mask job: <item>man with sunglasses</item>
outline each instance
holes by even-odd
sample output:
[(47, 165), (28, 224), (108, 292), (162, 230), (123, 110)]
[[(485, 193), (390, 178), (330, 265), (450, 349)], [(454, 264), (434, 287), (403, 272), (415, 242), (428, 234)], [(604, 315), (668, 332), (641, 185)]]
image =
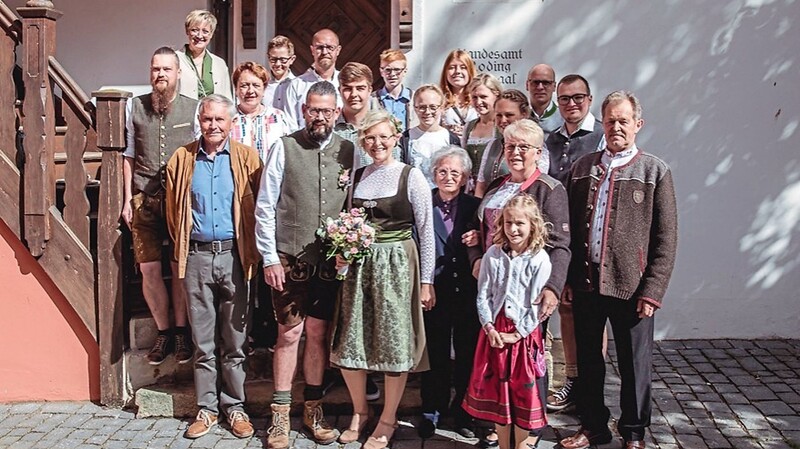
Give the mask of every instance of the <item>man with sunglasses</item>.
[(526, 89), (528, 90), (531, 109), (531, 119), (541, 127), (545, 134), (545, 138), (564, 123), (563, 119), (558, 112), (558, 107), (554, 95), (556, 85), (554, 68), (546, 64), (536, 64), (530, 70), (526, 82)]
[(323, 255), (324, 249), (314, 232), (329, 217), (337, 217), (346, 199), (348, 180), (354, 161), (354, 144), (331, 132), (341, 110), (337, 106), (337, 90), (331, 82), (321, 81), (310, 86), (301, 109), (305, 124), (304, 128), (280, 139), (272, 145), (258, 192), (256, 210), (256, 242), (263, 259), (265, 281), (272, 289), (272, 299), (278, 325), (278, 336), (273, 360), (274, 390), (272, 401), (272, 422), (267, 441), (269, 449), (284, 449), (289, 447), (291, 392), (296, 367), (300, 337), (305, 329), (303, 367), (305, 384), (303, 426), (309, 436), (319, 444), (331, 444), (338, 436), (338, 432), (325, 422), (321, 404), (323, 393), (323, 375), (328, 362), (327, 345), (328, 325), (333, 316), (338, 285), (333, 261), (326, 261)]
[[(305, 128), (306, 122), (303, 110), (303, 105), (306, 98), (306, 94), (312, 85), (321, 81), (329, 81), (338, 91), (339, 83), (338, 78), (339, 72), (336, 68), (336, 63), (341, 50), (338, 35), (330, 29), (322, 29), (314, 34), (310, 47), (311, 54), (314, 60), (311, 67), (306, 72), (292, 80), (286, 92), (286, 102), (282, 110), (291, 118), (290, 124), (295, 130)], [(343, 104), (341, 99), (337, 93), (336, 100), (336, 108), (341, 108)]]
[(277, 35), (270, 40), (268, 44), (267, 54), (270, 71), (270, 78), (264, 93), (263, 103), (279, 110), (283, 110), (285, 106), (287, 90), (292, 80), (297, 78), (290, 69), (296, 58), (294, 51), (294, 46), (290, 39), (281, 35)]

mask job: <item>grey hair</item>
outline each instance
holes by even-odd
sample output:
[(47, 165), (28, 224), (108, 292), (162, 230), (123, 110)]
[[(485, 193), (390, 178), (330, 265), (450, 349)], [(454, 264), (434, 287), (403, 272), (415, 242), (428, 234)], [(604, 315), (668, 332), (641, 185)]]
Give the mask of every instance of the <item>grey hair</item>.
[(438, 167), (446, 158), (453, 157), (459, 160), (461, 164), (463, 179), (467, 179), (471, 176), (472, 162), (466, 150), (456, 145), (450, 145), (439, 149), (434, 152), (431, 157), (431, 174), (435, 176), (435, 173)]
[(331, 83), (327, 81), (320, 81), (313, 84), (309, 89), (306, 96), (306, 103), (308, 103), (308, 99), (311, 95), (326, 96), (332, 96), (336, 99), (337, 93), (335, 86)]
[(534, 145), (542, 146), (544, 141), (544, 135), (543, 131), (539, 125), (530, 119), (522, 119), (508, 125), (503, 132), (503, 136), (506, 140), (512, 138), (522, 140)]
[(605, 97), (601, 107), (601, 111), (604, 115), (608, 104), (627, 101), (631, 104), (633, 111), (633, 119), (639, 121), (642, 117), (642, 108), (639, 100), (633, 92), (625, 90), (618, 90), (612, 92)]
[(226, 97), (218, 94), (211, 94), (201, 99), (197, 110), (198, 112), (198, 117), (200, 117), (204, 111), (206, 106), (211, 103), (215, 103), (224, 105), (227, 111), (230, 118), (234, 117), (237, 113), (237, 111), (233, 101)]

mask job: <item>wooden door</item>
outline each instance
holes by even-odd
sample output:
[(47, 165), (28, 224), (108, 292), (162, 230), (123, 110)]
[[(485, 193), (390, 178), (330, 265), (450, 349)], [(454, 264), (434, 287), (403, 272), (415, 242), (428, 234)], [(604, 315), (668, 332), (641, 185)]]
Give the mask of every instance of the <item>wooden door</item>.
[(392, 6), (397, 0), (279, 0), (275, 2), (276, 12), (276, 34), (287, 36), (294, 44), (297, 57), (293, 67), (294, 74), (300, 74), (307, 70), (314, 61), (310, 51), (310, 43), (315, 32), (327, 27), (337, 33), (342, 49), (337, 61), (337, 69), (351, 61), (363, 63), (371, 67), (376, 86), (382, 80), (379, 71), (379, 56), (382, 51), (392, 46), (393, 20)]

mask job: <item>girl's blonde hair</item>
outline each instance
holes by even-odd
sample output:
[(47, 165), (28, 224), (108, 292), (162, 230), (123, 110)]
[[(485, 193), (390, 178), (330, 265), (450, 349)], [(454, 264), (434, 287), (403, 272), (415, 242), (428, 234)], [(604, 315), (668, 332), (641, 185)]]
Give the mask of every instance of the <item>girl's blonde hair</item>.
[(504, 214), (506, 210), (515, 209), (523, 211), (531, 224), (531, 231), (526, 246), (526, 250), (535, 253), (544, 248), (549, 235), (548, 229), (540, 210), (533, 196), (525, 193), (521, 193), (509, 199), (502, 209), (501, 213), (496, 218), (494, 226), (493, 243), (505, 246), (510, 244), (504, 230)]
[(448, 66), (456, 59), (463, 63), (466, 67), (468, 76), (467, 87), (475, 76), (476, 70), (474, 62), (466, 50), (457, 49), (450, 52), (446, 58), (442, 70), (440, 78), (440, 87), (444, 94), (444, 98), (446, 107), (450, 107), (456, 105), (460, 106), (468, 104), (471, 99), (470, 94), (466, 86), (459, 99), (454, 92), (453, 92), (447, 79)]

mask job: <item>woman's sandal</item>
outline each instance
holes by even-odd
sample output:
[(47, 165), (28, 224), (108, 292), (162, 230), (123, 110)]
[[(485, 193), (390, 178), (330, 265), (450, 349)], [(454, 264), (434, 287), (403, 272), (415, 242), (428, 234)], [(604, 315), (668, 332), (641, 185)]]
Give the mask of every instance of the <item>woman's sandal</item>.
[[(364, 430), (370, 419), (370, 413), (354, 413), (351, 419), (350, 427), (342, 432), (338, 438), (338, 443), (347, 444), (357, 441)], [(353, 424), (357, 418), (356, 429), (353, 429)]]
[[(392, 439), (395, 430), (398, 426), (398, 422), (390, 423), (380, 420), (379, 421), (373, 434), (369, 437), (364, 445), (362, 445), (361, 449), (383, 449), (388, 447)], [(377, 437), (374, 436), (381, 426), (391, 429), (391, 434), (384, 434)]]

